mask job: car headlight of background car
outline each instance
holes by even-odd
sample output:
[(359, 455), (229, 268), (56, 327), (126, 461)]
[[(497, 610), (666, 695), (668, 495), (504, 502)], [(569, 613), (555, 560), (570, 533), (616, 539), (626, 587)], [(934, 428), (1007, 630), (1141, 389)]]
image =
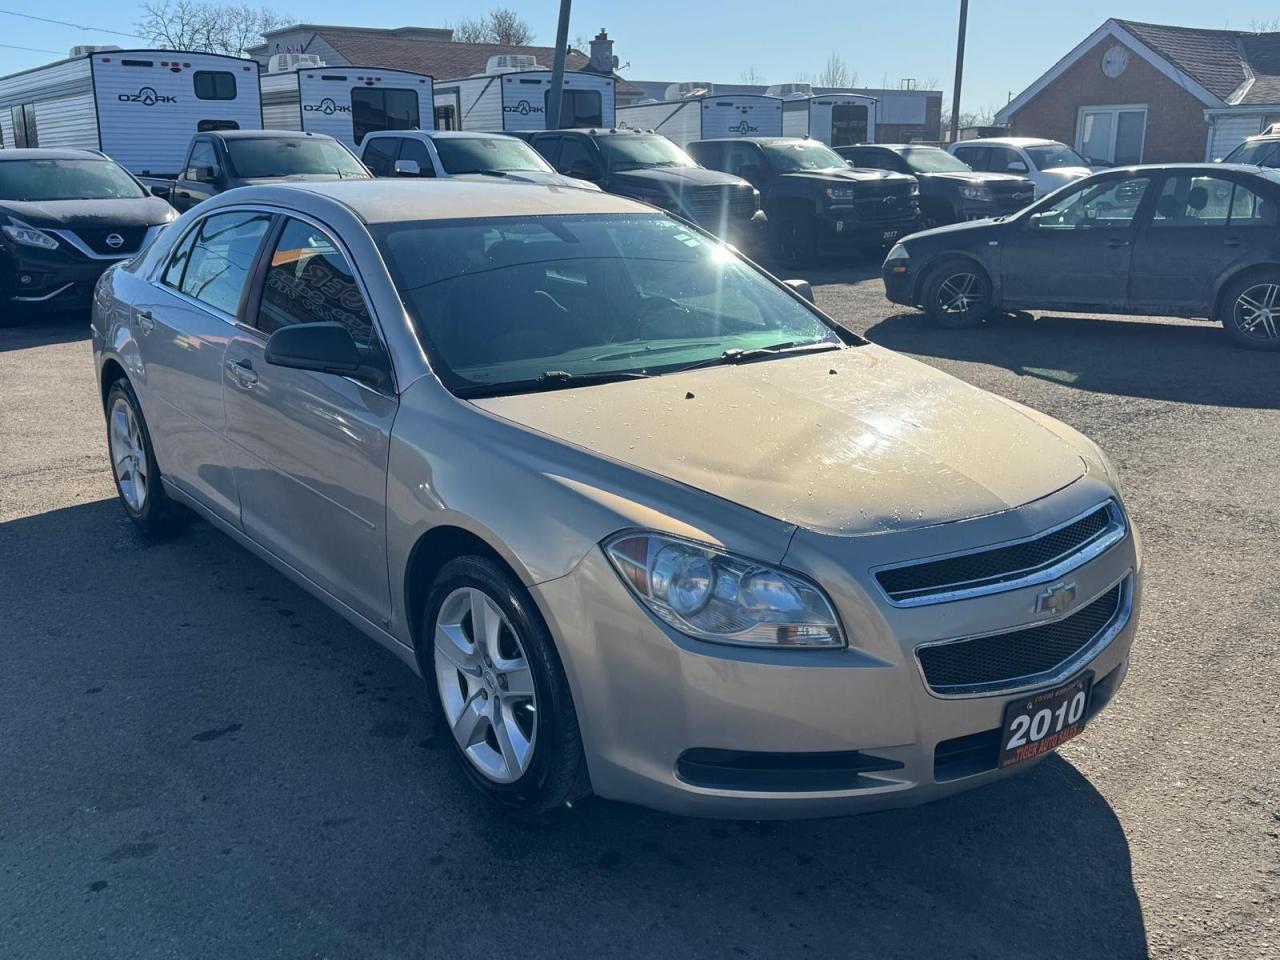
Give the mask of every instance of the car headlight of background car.
[(829, 201), (834, 202), (852, 202), (854, 198), (854, 188), (850, 187), (830, 187), (825, 190), (825, 194)]
[(14, 242), (21, 245), (49, 250), (58, 249), (59, 243), (54, 237), (15, 218), (10, 217), (9, 222), (0, 227), (4, 234)]
[(712, 642), (756, 646), (829, 648), (845, 646), (845, 638), (829, 600), (819, 587), (801, 577), (709, 546), (657, 533), (625, 532), (605, 541), (604, 548), (616, 571), (635, 597), (658, 618), (688, 636)]
[(974, 200), (989, 200), (993, 198), (988, 187), (980, 184), (966, 184), (961, 187), (961, 194), (965, 199)]

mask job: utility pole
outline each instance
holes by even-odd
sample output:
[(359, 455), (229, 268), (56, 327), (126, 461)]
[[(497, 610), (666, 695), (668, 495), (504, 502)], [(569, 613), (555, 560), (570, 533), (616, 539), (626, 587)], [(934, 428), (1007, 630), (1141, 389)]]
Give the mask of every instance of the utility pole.
[(958, 138), (961, 96), (965, 43), (966, 36), (968, 0), (961, 0), (956, 60), (952, 110), (950, 129), (950, 138), (952, 143), (956, 142)]
[(563, 97), (563, 84), (566, 56), (567, 40), (569, 27), (571, 0), (560, 0), (560, 9), (552, 74), (550, 94), (547, 100), (547, 108), (546, 125), (547, 129), (560, 129), (561, 112)]

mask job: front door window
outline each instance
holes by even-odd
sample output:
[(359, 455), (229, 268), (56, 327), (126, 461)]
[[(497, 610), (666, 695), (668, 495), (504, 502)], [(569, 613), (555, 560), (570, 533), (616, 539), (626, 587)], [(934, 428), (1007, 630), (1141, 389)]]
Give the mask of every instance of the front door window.
[(1053, 203), (1039, 211), (1034, 222), (1038, 230), (1067, 231), (1129, 228), (1132, 224), (1150, 181), (1148, 177), (1132, 177), (1087, 185), (1056, 198)]

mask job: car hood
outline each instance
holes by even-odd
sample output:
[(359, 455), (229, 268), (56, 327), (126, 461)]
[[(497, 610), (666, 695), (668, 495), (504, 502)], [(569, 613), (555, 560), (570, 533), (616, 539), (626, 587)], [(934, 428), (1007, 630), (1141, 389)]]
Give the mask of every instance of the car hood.
[(781, 174), (782, 178), (788, 180), (811, 180), (842, 183), (882, 183), (886, 182), (908, 184), (916, 180), (913, 176), (875, 169), (850, 167), (850, 168), (833, 168), (828, 170), (798, 171)]
[(1061, 167), (1048, 168), (1039, 172), (1058, 178), (1066, 180), (1071, 180), (1080, 179), (1088, 176), (1104, 168), (1094, 168), (1082, 166), (1065, 166)]
[(1017, 182), (1027, 182), (1027, 177), (1009, 174), (976, 171), (968, 172), (957, 171), (953, 172), (943, 172), (921, 173), (917, 175), (922, 182), (928, 180), (945, 180), (966, 183)]
[(235, 181), (236, 185), (243, 186), (249, 186), (268, 185), (293, 182), (331, 182), (345, 180), (371, 180), (373, 177), (349, 175), (341, 176), (337, 174), (296, 174), (280, 176), (245, 178), (240, 178)]
[(738, 185), (746, 182), (739, 178), (722, 172), (699, 167), (664, 167), (660, 168), (630, 170), (614, 173), (613, 178), (616, 183), (649, 190), (662, 189), (678, 191), (689, 186), (712, 185)]
[(450, 179), (466, 181), (491, 183), (498, 182), (534, 184), (599, 191), (601, 187), (589, 181), (565, 176), (558, 173), (538, 171), (510, 171), (500, 176), (485, 174), (465, 174), (451, 175)]
[(20, 202), (16, 201), (0, 201), (0, 213), (8, 214), (34, 227), (67, 229), (148, 226), (166, 223), (174, 217), (173, 209), (163, 200), (153, 196), (134, 199), (73, 200)]
[(491, 414), (607, 457), (693, 487), (765, 515), (815, 531), (851, 535), (898, 531), (995, 513), (1036, 500), (1072, 483), (1086, 472), (1080, 453), (1049, 429), (995, 397), (924, 365), (871, 344), (840, 351), (700, 370), (578, 389), (471, 400)]

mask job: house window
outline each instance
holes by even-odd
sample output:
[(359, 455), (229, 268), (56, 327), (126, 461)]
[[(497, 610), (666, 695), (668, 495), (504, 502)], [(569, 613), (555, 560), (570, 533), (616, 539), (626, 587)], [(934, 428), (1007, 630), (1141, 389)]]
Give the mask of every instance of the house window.
[(1088, 160), (1110, 164), (1124, 165), (1142, 162), (1147, 112), (1146, 106), (1104, 106), (1100, 107), (1081, 107), (1079, 115), (1076, 139), (1076, 150)]

